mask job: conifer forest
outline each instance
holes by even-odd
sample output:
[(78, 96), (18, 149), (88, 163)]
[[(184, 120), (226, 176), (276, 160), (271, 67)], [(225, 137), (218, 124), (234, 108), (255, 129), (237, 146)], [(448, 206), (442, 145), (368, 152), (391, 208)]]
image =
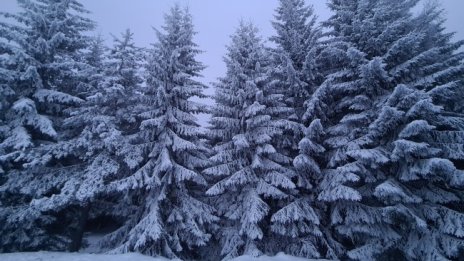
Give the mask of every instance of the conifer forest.
[[(258, 27), (247, 20), (238, 21), (223, 57), (227, 71), (211, 85), (202, 80), (202, 72), (209, 64), (201, 63), (197, 56), (204, 52), (195, 40), (194, 18), (186, 7), (174, 3), (164, 17), (164, 25), (154, 29), (151, 48), (138, 47), (131, 30), (118, 32), (107, 42), (94, 31), (98, 24), (89, 18), (90, 13), (79, 0), (17, 0), (18, 13), (0, 11), (0, 253), (42, 251), (75, 252), (87, 247), (89, 235), (99, 235), (97, 252), (116, 254), (136, 252), (147, 256), (186, 260), (229, 260), (242, 256), (274, 256), (279, 253), (308, 259), (406, 261), (464, 260), (464, 41), (455, 38), (445, 27), (446, 16), (439, 2), (415, 0), (326, 0), (332, 16), (320, 21), (309, 0), (279, 0), (271, 22), (275, 32), (271, 38), (263, 38)], [(214, 89), (213, 104), (200, 102), (208, 88)], [(199, 114), (211, 115), (207, 127), (198, 123)]]

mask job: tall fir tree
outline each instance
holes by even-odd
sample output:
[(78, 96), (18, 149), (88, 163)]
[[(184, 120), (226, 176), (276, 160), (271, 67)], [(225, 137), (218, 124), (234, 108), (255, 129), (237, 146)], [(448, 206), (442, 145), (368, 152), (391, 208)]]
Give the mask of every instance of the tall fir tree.
[[(457, 169), (452, 162), (462, 160), (461, 151), (450, 154), (450, 148), (459, 148), (462, 118), (452, 111), (456, 98), (448, 94), (461, 94), (459, 81), (463, 78), (462, 54), (456, 52), (461, 43), (451, 43), (449, 34), (444, 34), (439, 11), (436, 6), (428, 6), (419, 15), (412, 15), (412, 9), (419, 1), (334, 1), (330, 5), (336, 14), (326, 23), (334, 29), (326, 52), (342, 57), (347, 57), (353, 66), (338, 70), (326, 76), (326, 81), (309, 101), (307, 117), (324, 117), (328, 134), (324, 143), (328, 150), (319, 200), (329, 202), (333, 234), (346, 246), (350, 258), (362, 260), (392, 256), (409, 260), (424, 259), (437, 260), (457, 257), (462, 243), (460, 230), (449, 231), (450, 222), (462, 223), (463, 216), (454, 206), (461, 201), (462, 171)], [(346, 45), (347, 49), (333, 49), (334, 43)], [(324, 113), (321, 108), (334, 107), (333, 113)]]
[[(128, 29), (119, 38), (115, 37), (113, 46), (107, 56), (105, 48), (97, 37), (90, 46), (87, 55), (86, 60), (90, 66), (87, 72), (89, 88), (86, 92), (86, 100), (65, 122), (70, 127), (81, 131), (76, 136), (60, 145), (69, 146), (74, 146), (74, 155), (79, 158), (81, 167), (78, 173), (71, 177), (67, 177), (61, 189), (53, 197), (40, 199), (42, 210), (52, 211), (61, 210), (68, 212), (75, 213), (75, 221), (68, 226), (73, 230), (70, 250), (77, 251), (82, 245), (84, 231), (86, 224), (103, 216), (109, 218), (107, 227), (113, 226), (118, 223), (128, 219), (128, 212), (122, 210), (129, 200), (119, 193), (115, 192), (108, 184), (113, 180), (121, 178), (126, 172), (130, 172), (129, 164), (133, 164), (133, 158), (142, 156), (136, 153), (126, 154), (130, 135), (137, 131), (140, 121), (136, 114), (140, 97), (140, 86), (142, 82), (140, 75), (141, 60), (143, 53), (141, 49), (136, 47), (133, 42), (133, 34)], [(131, 206), (125, 206), (128, 211), (132, 210)]]
[[(335, 258), (340, 251), (340, 247), (333, 249), (327, 241), (332, 241), (329, 233), (321, 231), (320, 227), (324, 222), (324, 207), (316, 201), (318, 181), (322, 178), (318, 163), (324, 149), (317, 139), (322, 139), (323, 133), (320, 121), (315, 119), (307, 130), (304, 123), (311, 123), (310, 119), (303, 118), (307, 102), (323, 79), (320, 70), (321, 57), (323, 48), (321, 40), (322, 32), (316, 25), (316, 18), (312, 6), (307, 6), (303, 0), (281, 0), (277, 9), (273, 26), (278, 34), (270, 39), (278, 45), (272, 50), (273, 66), (270, 71), (273, 92), (282, 94), (287, 108), (279, 114), (273, 113), (273, 118), (278, 119), (279, 125), (283, 130), (282, 134), (274, 137), (274, 143), (277, 151), (286, 155), (295, 160), (288, 163), (288, 167), (295, 168), (296, 176), (292, 178), (297, 188), (293, 196), (288, 198), (282, 207), (272, 216), (272, 230), (281, 235), (287, 241), (285, 251), (290, 254), (310, 258), (318, 258), (324, 256)], [(308, 139), (304, 139), (305, 133), (316, 139), (314, 143)], [(298, 156), (300, 150), (302, 155)]]
[(270, 38), (277, 46), (273, 51), (278, 68), (274, 72), (282, 92), (285, 94), (286, 103), (293, 109), (292, 113), (288, 117), (298, 123), (302, 123), (302, 116), (304, 112), (304, 103), (310, 96), (314, 90), (316, 81), (318, 78), (314, 66), (321, 35), (321, 31), (316, 25), (316, 17), (312, 6), (307, 6), (303, 0), (279, 0), (279, 5), (276, 10), (275, 19), (272, 23), (277, 35)]
[(129, 166), (135, 170), (125, 177), (113, 182), (115, 189), (129, 194), (137, 205), (137, 209), (130, 219), (120, 228), (108, 236), (108, 244), (113, 246), (115, 252), (135, 251), (151, 255), (159, 255), (171, 258), (198, 258), (196, 249), (207, 244), (211, 236), (207, 230), (208, 226), (218, 219), (213, 214), (213, 208), (203, 202), (201, 196), (207, 184), (200, 171), (208, 162), (206, 155), (207, 150), (200, 140), (203, 131), (197, 123), (194, 114), (207, 111), (205, 105), (191, 101), (191, 97), (204, 97), (203, 91), (206, 87), (196, 80), (205, 67), (195, 58), (200, 52), (193, 41), (194, 33), (191, 15), (177, 5), (165, 16), (164, 32), (157, 31), (158, 42), (154, 45), (146, 69), (147, 75), (144, 95), (139, 102), (142, 110), (139, 116), (142, 120), (140, 130), (130, 137), (131, 144), (126, 149), (126, 153), (132, 154), (136, 153), (141, 156), (133, 160), (133, 164)]
[(331, 221), (331, 214), (337, 205), (345, 206), (347, 202), (357, 201), (360, 197), (359, 193), (345, 184), (357, 180), (357, 177), (349, 173), (340, 173), (333, 167), (347, 159), (344, 152), (350, 145), (350, 141), (356, 139), (363, 128), (363, 117), (343, 118), (349, 111), (355, 112), (364, 108), (363, 102), (369, 99), (362, 96), (362, 87), (359, 77), (359, 69), (365, 61), (364, 55), (358, 50), (338, 32), (339, 28), (343, 23), (350, 24), (356, 8), (356, 1), (332, 1), (330, 5), (334, 11), (337, 7), (341, 12), (334, 12), (332, 18), (322, 24), (327, 28), (331, 28), (324, 34), (323, 46), (316, 58), (317, 71), (322, 75), (323, 81), (316, 89), (305, 104), (306, 111), (302, 118), (306, 122), (311, 122), (310, 126), (316, 122), (324, 130), (323, 134), (315, 135), (312, 131), (308, 131), (300, 143), (300, 155), (295, 158), (294, 163), (298, 170), (308, 176), (314, 188), (312, 192), (314, 196), (312, 204), (317, 206), (320, 212), (321, 226), (323, 230), (323, 237), (326, 241), (326, 256), (331, 258), (335, 256), (339, 258), (343, 256), (345, 249), (344, 242), (340, 242), (339, 235)]
[[(83, 75), (79, 73), (87, 66), (80, 61), (80, 53), (87, 45), (89, 38), (82, 33), (93, 29), (94, 23), (80, 15), (88, 13), (78, 1), (49, 1), (19, 1), (18, 4), (23, 11), (18, 14), (1, 13), (9, 22), (2, 23), (2, 36), (6, 41), (2, 42), (2, 49), (7, 53), (9, 68), (15, 71), (9, 73), (13, 78), (10, 86), (13, 90), (16, 101), (10, 102), (10, 111), (16, 115), (22, 115), (19, 120), (9, 120), (10, 135), (8, 140), (3, 142), (1, 146), (7, 150), (7, 154), (2, 157), (2, 162), (4, 166), (8, 165), (13, 168), (22, 168), (21, 163), (27, 163), (29, 159), (20, 151), (26, 148), (35, 147), (42, 141), (54, 141), (58, 139), (62, 120), (66, 117), (66, 109), (81, 102), (79, 86), (83, 79)], [(14, 148), (10, 139), (17, 139), (17, 148)]]
[(87, 51), (83, 55), (83, 61), (89, 65), (86, 72), (88, 85), (92, 86), (88, 90), (86, 97), (91, 96), (98, 88), (99, 84), (104, 80), (105, 62), (106, 57), (108, 49), (104, 42), (104, 39), (102, 35), (97, 35), (92, 37), (91, 37)]
[[(458, 51), (463, 42), (451, 43), (451, 34), (444, 33), (442, 25), (441, 11), (436, 4), (430, 4), (413, 20), (408, 20), (410, 10), (416, 1), (406, 2), (398, 1), (392, 8), (390, 3), (377, 3), (376, 9), (386, 17), (394, 15), (398, 21), (396, 27), (403, 30), (395, 37), (379, 36), (394, 40), (390, 43), (383, 41), (385, 45), (367, 43), (359, 46), (383, 60), (385, 75), (364, 75), (370, 83), (382, 81), (393, 92), (386, 101), (381, 98), (376, 105), (379, 111), (366, 136), (367, 143), (359, 149), (351, 152), (351, 157), (367, 172), (380, 174), (374, 183), (373, 194), (375, 199), (383, 203), (381, 224), (394, 231), (398, 237), (386, 245), (381, 242), (381, 246), (374, 244), (357, 248), (349, 253), (352, 257), (364, 258), (375, 253), (392, 256), (392, 252), (409, 260), (420, 259), (443, 260), (456, 258), (461, 255), (463, 243), (461, 229), (448, 230), (452, 226), (462, 227), (464, 216), (461, 208), (455, 206), (462, 204), (462, 170), (457, 169), (455, 163), (463, 162), (464, 156), (461, 146), (463, 134), (462, 130), (463, 115), (455, 114), (456, 99), (462, 99), (462, 77), (464, 70), (462, 63), (463, 54)], [(372, 160), (378, 152), (387, 154), (386, 162), (372, 164)], [(380, 16), (374, 17), (368, 16), (363, 19), (379, 25)], [(401, 226), (402, 230), (394, 229)]]
[(317, 82), (321, 80), (316, 70), (316, 57), (319, 50), (319, 39), (321, 34), (320, 30), (316, 26), (316, 17), (312, 6), (307, 6), (303, 0), (280, 0), (278, 8), (276, 10), (275, 19), (272, 23), (277, 34), (269, 39), (277, 45), (271, 51), (273, 66), (269, 73), (273, 80), (273, 86), (274, 92), (283, 95), (283, 102), (289, 108), (272, 116), (282, 121), (283, 135), (276, 137), (275, 142), (278, 150), (283, 153), (292, 158), (298, 155), (298, 142), (303, 138), (304, 126), (303, 122), (304, 106), (305, 101), (308, 99), (315, 89)]
[[(3, 63), (10, 72), (8, 79), (10, 94), (5, 110), (5, 119), (2, 123), (2, 140), (0, 145), (2, 153), (0, 161), (6, 173), (6, 181), (2, 185), (2, 234), (5, 238), (2, 242), (1, 249), (10, 250), (65, 249), (68, 245), (70, 233), (66, 228), (68, 219), (63, 217), (68, 214), (42, 208), (39, 198), (54, 196), (62, 187), (67, 179), (77, 173), (79, 168), (78, 160), (73, 156), (74, 150), (73, 146), (59, 146), (60, 143), (69, 140), (76, 132), (64, 123), (73, 110), (83, 103), (83, 93), (87, 87), (84, 71), (89, 66), (81, 61), (83, 51), (87, 46), (89, 38), (84, 33), (93, 29), (94, 23), (83, 16), (88, 13), (79, 2), (72, 0), (23, 0), (18, 2), (21, 11), (17, 14), (1, 13), (8, 20), (0, 25), (2, 40), (2, 52), (6, 53), (7, 62)], [(58, 223), (56, 218), (61, 215), (65, 220)]]
[(285, 105), (281, 103), (282, 97), (274, 94), (270, 88), (268, 73), (270, 61), (256, 29), (253, 25), (242, 22), (236, 32), (232, 37), (225, 60), (227, 68), (226, 76), (218, 82), (215, 98), (216, 104), (211, 122), (212, 126), (209, 133), (216, 142), (214, 149), (215, 154), (211, 159), (213, 165), (204, 171), (218, 181), (206, 193), (211, 196), (215, 196), (216, 205), (220, 214), (224, 219), (218, 236), (222, 243), (221, 257), (228, 259), (244, 254), (256, 256), (264, 253), (273, 254), (276, 249), (281, 248), (269, 228), (270, 216), (281, 207), (281, 200), (288, 197), (296, 186), (291, 180), (295, 175), (294, 171), (284, 166), (291, 160), (285, 155), (278, 153), (272, 144), (272, 138), (281, 133), (281, 129), (275, 119), (271, 118), (272, 113), (285, 109)]

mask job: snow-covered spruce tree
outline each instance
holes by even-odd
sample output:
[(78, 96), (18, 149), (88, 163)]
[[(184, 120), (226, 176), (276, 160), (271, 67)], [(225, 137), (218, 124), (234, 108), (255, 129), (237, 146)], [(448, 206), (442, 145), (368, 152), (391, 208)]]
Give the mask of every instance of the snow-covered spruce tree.
[[(304, 112), (304, 103), (310, 96), (314, 90), (317, 74), (315, 70), (315, 60), (319, 46), (318, 42), (321, 35), (320, 29), (316, 27), (316, 17), (312, 6), (306, 6), (305, 1), (301, 0), (279, 0), (279, 6), (276, 11), (275, 20), (272, 24), (277, 33), (277, 35), (270, 38), (278, 46), (272, 50), (275, 65), (275, 69), (271, 71), (276, 79), (274, 79), (276, 87), (285, 95), (285, 101), (288, 106), (292, 108), (291, 114), (287, 115), (287, 120), (291, 120), (298, 124), (302, 124), (302, 116)], [(301, 133), (293, 133), (295, 137), (296, 142), (292, 148), (293, 152), (297, 151), (297, 145), (302, 136), (302, 128), (296, 129)]]
[(127, 152), (140, 151), (142, 157), (135, 166), (135, 172), (112, 183), (115, 189), (131, 196), (138, 206), (133, 216), (119, 229), (107, 236), (108, 245), (112, 245), (115, 252), (135, 251), (155, 256), (159, 255), (171, 258), (178, 257), (188, 259), (198, 258), (197, 248), (206, 245), (211, 237), (207, 230), (208, 225), (216, 221), (217, 217), (213, 215), (213, 208), (201, 201), (200, 197), (207, 184), (199, 170), (205, 167), (208, 162), (206, 150), (200, 141), (202, 130), (196, 122), (195, 113), (200, 113), (206, 110), (205, 106), (189, 100), (195, 96), (204, 97), (203, 91), (205, 86), (196, 80), (204, 66), (196, 60), (196, 55), (200, 52), (193, 40), (194, 33), (191, 15), (176, 5), (165, 17), (164, 32), (157, 31), (158, 41), (152, 50), (146, 70), (147, 74), (147, 83), (143, 98), (139, 101), (144, 110), (139, 115), (142, 119), (140, 130), (131, 139), (132, 143)]
[(42, 211), (35, 204), (35, 200), (42, 197), (49, 197), (58, 192), (65, 181), (79, 169), (78, 160), (72, 154), (74, 150), (72, 146), (63, 147), (59, 150), (55, 150), (55, 144), (67, 140), (76, 133), (62, 124), (73, 108), (82, 103), (80, 93), (84, 88), (85, 76), (81, 73), (87, 65), (80, 62), (82, 51), (87, 45), (88, 38), (83, 33), (93, 28), (94, 23), (83, 17), (87, 12), (79, 2), (72, 0), (45, 0), (41, 1), (23, 0), (17, 2), (22, 10), (17, 14), (1, 13), (8, 20), (0, 24), (1, 36), (5, 41), (1, 40), (2, 52), (6, 53), (9, 60), (7, 65), (15, 74), (10, 74), (9, 85), (12, 91), (12, 95), (7, 106), (2, 128), (1, 150), (5, 152), (0, 158), (7, 179), (1, 188), (2, 205), (1, 210), (2, 234), (1, 249), (5, 251), (45, 249), (64, 249), (67, 245), (66, 240), (58, 235), (65, 229), (67, 220), (60, 220), (61, 226), (52, 226), (56, 220), (57, 211)]
[[(139, 101), (141, 97), (141, 87), (142, 79), (140, 73), (142, 64), (143, 50), (135, 46), (132, 32), (128, 28), (119, 38), (114, 36), (114, 43), (102, 63), (102, 68), (96, 70), (102, 77), (97, 86), (88, 97), (85, 106), (71, 118), (71, 122), (84, 122), (85, 127), (75, 141), (86, 146), (85, 153), (86, 168), (81, 175), (79, 186), (75, 187), (74, 198), (68, 197), (71, 204), (73, 199), (84, 207), (84, 214), (87, 218), (89, 224), (98, 219), (104, 217), (107, 221), (103, 228), (114, 226), (127, 220), (133, 209), (130, 198), (113, 190), (108, 185), (112, 180), (116, 180), (132, 172), (131, 167), (133, 168), (139, 161), (133, 159), (141, 158), (141, 151), (130, 151), (130, 143), (132, 135), (137, 132), (140, 125), (140, 119), (137, 115), (140, 111)], [(94, 47), (90, 50), (95, 52)], [(83, 227), (80, 228), (82, 234)]]
[(273, 65), (269, 71), (270, 76), (272, 79), (272, 88), (274, 93), (283, 95), (283, 102), (288, 108), (272, 115), (274, 119), (279, 119), (284, 130), (282, 134), (275, 137), (274, 142), (277, 150), (282, 153), (292, 158), (298, 155), (298, 143), (303, 138), (304, 126), (302, 117), (304, 112), (304, 103), (310, 96), (313, 92), (317, 82), (321, 80), (316, 71), (316, 57), (319, 45), (320, 30), (316, 26), (316, 18), (312, 6), (307, 6), (303, 0), (280, 0), (278, 8), (276, 10), (275, 19), (272, 23), (275, 29), (277, 34), (270, 39), (277, 45), (271, 51)]
[(96, 35), (90, 39), (87, 49), (83, 56), (83, 61), (88, 64), (87, 71), (82, 73), (87, 74), (87, 84), (92, 87), (89, 87), (85, 96), (87, 97), (92, 95), (98, 88), (99, 84), (101, 84), (105, 78), (104, 76), (105, 66), (105, 61), (108, 49), (105, 45), (104, 40), (102, 35)]
[[(336, 235), (349, 251), (349, 258), (362, 260), (392, 256), (408, 260), (426, 259), (437, 260), (457, 257), (463, 244), (461, 228), (464, 216), (453, 207), (463, 199), (459, 189), (462, 185), (462, 171), (456, 169), (452, 162), (462, 160), (462, 150), (453, 150), (449, 148), (460, 148), (463, 118), (452, 111), (456, 100), (451, 94), (461, 94), (462, 64), (462, 54), (454, 54), (461, 44), (450, 43), (450, 35), (443, 33), (442, 23), (436, 6), (429, 6), (419, 15), (413, 16), (410, 11), (419, 1), (332, 1), (331, 6), (336, 13), (329, 21), (335, 35), (353, 47), (346, 51), (360, 57), (355, 81), (341, 81), (340, 89), (335, 85), (317, 90), (322, 94), (328, 94), (337, 114), (327, 117), (326, 123), (333, 125), (327, 128), (328, 137), (324, 144), (329, 148), (326, 177), (320, 186), (322, 191), (318, 198), (331, 204), (331, 222)], [(318, 111), (321, 95), (312, 98), (309, 115)], [(339, 98), (332, 96), (338, 90), (347, 98)], [(327, 77), (329, 81), (334, 75), (341, 74), (341, 70)], [(337, 133), (346, 133), (343, 140)]]
[[(333, 129), (329, 128), (327, 137), (315, 130), (322, 129), (321, 122), (330, 127), (337, 121), (349, 106), (355, 107), (362, 103), (363, 96), (358, 96), (363, 90), (358, 76), (360, 67), (365, 60), (363, 54), (338, 35), (329, 32), (325, 40), (321, 41), (322, 31), (315, 26), (315, 19), (311, 8), (305, 6), (304, 1), (290, 0), (281, 2), (274, 25), (279, 35), (272, 38), (277, 44), (274, 59), (278, 61), (272, 72), (277, 91), (282, 89), (288, 105), (293, 110), (283, 118), (292, 124), (285, 124), (294, 128), (285, 130), (282, 136), (277, 137), (279, 143), (276, 150), (286, 153), (295, 159), (293, 163), (297, 170), (296, 184), (298, 188), (298, 194), (289, 200), (288, 205), (278, 212), (288, 214), (285, 223), (288, 230), (280, 229), (280, 232), (294, 238), (300, 245), (293, 245), (289, 253), (307, 257), (327, 256), (334, 259), (344, 251), (341, 245), (334, 239), (327, 223), (329, 210), (324, 203), (315, 200), (319, 194), (324, 192), (319, 185), (323, 178), (332, 180), (329, 173), (322, 174), (321, 167), (326, 168), (327, 164), (326, 159), (331, 161), (331, 154), (335, 160), (339, 154), (343, 154), (344, 147), (350, 139), (359, 135), (363, 120), (361, 117), (346, 121), (345, 126)], [(352, 1), (344, 1), (345, 19), (349, 19), (349, 12), (355, 8)], [(307, 214), (303, 214), (299, 218), (291, 217), (290, 213), (307, 213), (309, 208), (316, 218), (309, 220)], [(304, 136), (305, 124), (311, 125)], [(324, 153), (324, 146), (329, 146), (329, 151)], [(341, 102), (340, 106), (335, 106), (335, 101)], [(299, 203), (292, 202), (295, 198)], [(325, 139), (330, 139), (326, 145)], [(323, 227), (322, 231), (317, 227)]]
[[(457, 170), (454, 163), (462, 162), (464, 155), (462, 148), (464, 116), (455, 113), (456, 99), (462, 99), (463, 53), (456, 53), (462, 42), (452, 44), (450, 33), (445, 35), (439, 6), (430, 5), (406, 26), (399, 27), (406, 32), (386, 39), (395, 39), (390, 46), (373, 46), (369, 49), (378, 51), (378, 57), (382, 57), (385, 70), (391, 78), (377, 77), (387, 81), (385, 85), (395, 90), (386, 101), (380, 100), (378, 104), (379, 114), (371, 125), (367, 137), (368, 143), (350, 154), (357, 164), (369, 172), (378, 173), (373, 194), (383, 205), (381, 211), (382, 225), (387, 225), (398, 237), (387, 244), (372, 239), (367, 246), (359, 246), (348, 254), (354, 258), (363, 259), (373, 254), (390, 255), (395, 254), (409, 260), (423, 259), (436, 260), (445, 260), (455, 258), (461, 255), (464, 247), (463, 230), (464, 215), (461, 208), (456, 206), (462, 205), (463, 170)], [(391, 9), (390, 3), (378, 3), (378, 9), (406, 17), (413, 3), (408, 6), (398, 2), (396, 9)], [(388, 155), (382, 162), (372, 163), (381, 153)], [(367, 19), (378, 22), (369, 16)]]
[(128, 153), (130, 135), (137, 131), (140, 122), (136, 114), (140, 88), (142, 80), (139, 74), (142, 53), (140, 49), (134, 46), (132, 35), (128, 29), (120, 39), (115, 37), (114, 44), (107, 57), (104, 57), (104, 46), (96, 39), (90, 47), (86, 57), (91, 68), (87, 72), (91, 87), (86, 93), (86, 100), (65, 122), (68, 127), (81, 130), (77, 136), (65, 142), (60, 143), (56, 146), (75, 146), (74, 155), (81, 160), (81, 167), (80, 172), (66, 180), (59, 192), (49, 198), (43, 198), (35, 201), (35, 205), (40, 207), (42, 211), (60, 210), (72, 213), (76, 216), (74, 223), (69, 226), (72, 230), (70, 250), (78, 250), (81, 245), (83, 233), (87, 220), (91, 221), (102, 216), (121, 222), (126, 218), (132, 207), (126, 206), (127, 212), (121, 211), (122, 207), (129, 200), (112, 190), (107, 185), (110, 181), (120, 178), (126, 173), (131, 172), (129, 165), (133, 166), (133, 158), (141, 155), (137, 151)]
[[(334, 16), (323, 24), (330, 29), (322, 43), (322, 48), (315, 58), (316, 70), (322, 75), (324, 80), (305, 103), (306, 109), (303, 119), (311, 125), (316, 122), (324, 127), (324, 135), (320, 136), (307, 131), (305, 137), (300, 143), (300, 155), (295, 158), (294, 164), (301, 176), (306, 178), (313, 187), (310, 191), (310, 195), (314, 195), (312, 199), (312, 205), (318, 207), (323, 237), (325, 241), (325, 255), (329, 258), (342, 257), (345, 248), (333, 226), (330, 217), (332, 210), (339, 205), (344, 206), (350, 202), (355, 202), (360, 199), (360, 193), (344, 184), (358, 178), (350, 173), (343, 173), (336, 171), (337, 164), (345, 164), (347, 157), (344, 152), (350, 147), (350, 142), (357, 139), (367, 128), (364, 112), (365, 107), (364, 102), (368, 101), (367, 97), (363, 96), (363, 87), (359, 77), (360, 69), (366, 61), (365, 55), (345, 39), (335, 28), (339, 28), (341, 21), (350, 23), (356, 9), (356, 1), (333, 1), (332, 5), (337, 5), (344, 12), (335, 12)], [(325, 152), (310, 152), (313, 146)], [(353, 117), (343, 118), (348, 114), (353, 114)]]
[(255, 256), (263, 254), (274, 254), (285, 247), (285, 242), (275, 242), (275, 236), (270, 229), (270, 216), (283, 205), (279, 202), (288, 197), (296, 186), (291, 179), (295, 175), (292, 170), (283, 166), (291, 159), (278, 153), (272, 144), (272, 138), (282, 132), (270, 115), (276, 111), (283, 109), (282, 104), (274, 101), (282, 97), (276, 97), (271, 91), (267, 71), (271, 62), (256, 29), (253, 25), (242, 22), (234, 35), (225, 58), (227, 73), (218, 83), (215, 97), (216, 105), (214, 109), (209, 133), (216, 143), (211, 167), (203, 171), (218, 181), (207, 191), (207, 195), (214, 196), (217, 208), (223, 219), (221, 223), (222, 228), (217, 236), (222, 245), (221, 256), (227, 259), (244, 254), (249, 254)]
[(87, 99), (89, 104), (95, 106), (93, 113), (114, 117), (114, 125), (125, 134), (132, 134), (138, 130), (137, 114), (139, 106), (137, 104), (140, 98), (142, 81), (141, 72), (145, 53), (143, 49), (135, 46), (133, 38), (133, 33), (128, 29), (118, 37), (113, 36), (114, 43), (102, 60), (95, 65), (92, 64), (94, 59), (92, 54), (98, 52), (98, 47), (91, 46), (90, 55), (87, 59), (92, 66), (97, 69), (96, 75), (100, 78), (96, 87), (90, 93)]

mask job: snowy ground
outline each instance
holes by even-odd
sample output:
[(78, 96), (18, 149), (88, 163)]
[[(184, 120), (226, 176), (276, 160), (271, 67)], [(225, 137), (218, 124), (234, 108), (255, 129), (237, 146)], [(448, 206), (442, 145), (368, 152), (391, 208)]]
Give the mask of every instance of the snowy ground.
[[(0, 254), (0, 260), (3, 261), (168, 261), (167, 259), (161, 258), (154, 258), (132, 253), (131, 254), (111, 255), (86, 254), (82, 253), (68, 253), (46, 252), (33, 252), (31, 253), (20, 253), (4, 254)], [(243, 256), (235, 259), (232, 261), (307, 261), (307, 259), (297, 258), (289, 256), (283, 254), (279, 254), (274, 257), (266, 257), (254, 258), (247, 256)]]

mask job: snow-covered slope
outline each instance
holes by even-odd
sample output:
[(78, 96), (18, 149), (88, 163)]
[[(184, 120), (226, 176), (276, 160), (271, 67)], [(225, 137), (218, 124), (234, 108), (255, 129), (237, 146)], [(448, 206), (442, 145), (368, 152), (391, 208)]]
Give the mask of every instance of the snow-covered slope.
[[(95, 254), (73, 253), (44, 252), (43, 252), (33, 252), (29, 253), (22, 253), (0, 254), (0, 260), (5, 261), (168, 261), (168, 259), (162, 258), (154, 258), (135, 253), (114, 255)], [(253, 258), (249, 256), (242, 256), (234, 259), (231, 261), (307, 261), (307, 259), (293, 257), (283, 254), (279, 254), (274, 257), (265, 257)]]

